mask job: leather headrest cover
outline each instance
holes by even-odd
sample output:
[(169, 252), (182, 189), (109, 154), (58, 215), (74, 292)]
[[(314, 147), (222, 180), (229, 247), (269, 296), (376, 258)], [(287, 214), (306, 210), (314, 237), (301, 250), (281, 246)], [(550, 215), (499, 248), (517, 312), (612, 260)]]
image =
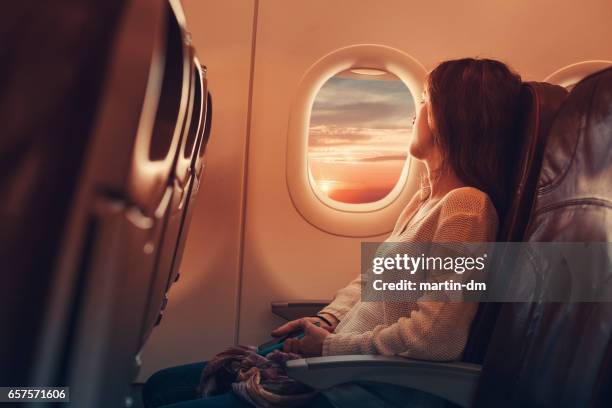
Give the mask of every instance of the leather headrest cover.
[(573, 240), (578, 241), (612, 241), (612, 217), (605, 216), (612, 207), (612, 69), (607, 69), (587, 77), (576, 85), (560, 109), (551, 130), (545, 150), (537, 189), (536, 200), (529, 229), (530, 240), (553, 241)]
[(520, 117), (517, 132), (517, 141), (520, 145), (517, 152), (516, 164), (514, 169), (515, 179), (513, 185), (512, 198), (500, 232), (499, 241), (521, 241), (526, 227), (540, 170), (544, 146), (551, 126), (560, 106), (567, 96), (568, 92), (565, 88), (547, 83), (530, 82), (523, 84), (520, 99)]

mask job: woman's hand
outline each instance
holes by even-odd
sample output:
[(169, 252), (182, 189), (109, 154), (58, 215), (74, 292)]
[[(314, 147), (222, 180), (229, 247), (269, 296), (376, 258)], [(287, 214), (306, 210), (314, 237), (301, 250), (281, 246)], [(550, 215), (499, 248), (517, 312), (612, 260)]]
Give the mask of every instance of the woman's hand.
[(302, 328), (302, 321), (307, 320), (314, 324), (319, 324), (321, 328), (326, 330), (330, 333), (334, 331), (339, 322), (339, 320), (334, 316), (328, 313), (324, 314), (325, 319), (329, 321), (331, 325), (321, 318), (316, 316), (312, 317), (307, 317), (300, 319), (294, 320), (284, 324), (271, 332), (272, 337), (277, 337), (285, 335), (295, 331)]
[(301, 339), (297, 339), (289, 338), (285, 340), (283, 350), (286, 352), (290, 352), (307, 356), (321, 356), (324, 340), (330, 333), (330, 331), (316, 325), (310, 320), (313, 318), (304, 318), (290, 322), (286, 325), (292, 324), (293, 329), (292, 331), (300, 328), (303, 329), (305, 336)]

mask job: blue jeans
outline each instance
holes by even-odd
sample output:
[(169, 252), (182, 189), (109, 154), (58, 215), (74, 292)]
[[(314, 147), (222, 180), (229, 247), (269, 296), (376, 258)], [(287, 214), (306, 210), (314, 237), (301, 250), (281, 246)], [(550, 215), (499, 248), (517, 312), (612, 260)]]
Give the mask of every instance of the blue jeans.
[[(196, 391), (202, 371), (206, 363), (196, 363), (168, 368), (157, 372), (148, 379), (143, 389), (143, 400), (145, 408), (225, 408), (230, 407), (245, 408), (252, 406), (248, 403), (242, 400), (232, 393), (228, 393), (204, 399), (200, 398)], [(337, 386), (328, 391), (327, 397), (320, 394), (312, 400), (308, 406), (312, 408), (354, 407), (362, 407), (441, 408), (448, 408), (455, 405), (444, 400), (423, 392), (389, 384), (371, 383), (365, 383), (353, 384), (349, 383)]]
[[(161, 370), (152, 375), (145, 384), (143, 390), (143, 403), (146, 408), (220, 408), (231, 407), (244, 408), (251, 407), (250, 403), (245, 402), (232, 393), (228, 393), (204, 399), (200, 398), (196, 391), (199, 384), (201, 374), (206, 362), (177, 366)], [(318, 396), (312, 402), (311, 407), (322, 408), (332, 407), (323, 396)]]

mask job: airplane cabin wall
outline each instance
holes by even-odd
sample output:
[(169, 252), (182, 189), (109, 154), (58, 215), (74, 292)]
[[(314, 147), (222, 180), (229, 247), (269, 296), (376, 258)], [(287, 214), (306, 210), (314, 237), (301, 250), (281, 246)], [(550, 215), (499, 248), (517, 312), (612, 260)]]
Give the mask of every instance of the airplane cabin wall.
[[(311, 0), (306, 2), (279, 0), (244, 1), (184, 0), (185, 14), (202, 62), (209, 66), (209, 78), (215, 109), (208, 159), (209, 163), (194, 217), (182, 268), (185, 277), (172, 289), (166, 317), (149, 342), (143, 355), (144, 365), (140, 378), (145, 379), (153, 370), (174, 364), (206, 359), (236, 340), (244, 344), (256, 344), (268, 338), (269, 331), (282, 320), (271, 315), (269, 302), (273, 300), (332, 298), (334, 292), (359, 273), (359, 244), (363, 239), (334, 236), (313, 227), (294, 208), (288, 192), (285, 176), (285, 154), (289, 113), (299, 81), (311, 65), (331, 51), (353, 44), (372, 43), (394, 47), (414, 57), (430, 70), (440, 60), (468, 56), (498, 58), (510, 64), (527, 80), (541, 80), (557, 69), (578, 61), (596, 59), (612, 59), (612, 50), (607, 39), (612, 37), (612, 4), (607, 0), (530, 1), (496, 2), (488, 0), (442, 1), (404, 1)], [(255, 7), (257, 11), (251, 107), (250, 128), (247, 136), (252, 23)], [(244, 246), (241, 252), (242, 221), (244, 225)], [(246, 208), (242, 208), (242, 194), (246, 194)], [(245, 143), (248, 147), (248, 161), (244, 160)], [(374, 237), (367, 240), (381, 240), (385, 237)], [(244, 171), (246, 186), (242, 185)]]

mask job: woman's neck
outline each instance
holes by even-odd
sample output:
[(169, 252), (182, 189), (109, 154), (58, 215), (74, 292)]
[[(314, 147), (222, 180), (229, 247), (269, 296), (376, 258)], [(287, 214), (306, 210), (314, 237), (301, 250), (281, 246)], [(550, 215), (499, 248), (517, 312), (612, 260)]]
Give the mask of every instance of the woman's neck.
[(431, 170), (429, 166), (427, 166), (428, 184), (429, 182), (430, 193), (429, 197), (433, 200), (437, 200), (445, 196), (449, 192), (454, 189), (467, 186), (464, 182), (460, 180), (458, 176), (449, 168)]

